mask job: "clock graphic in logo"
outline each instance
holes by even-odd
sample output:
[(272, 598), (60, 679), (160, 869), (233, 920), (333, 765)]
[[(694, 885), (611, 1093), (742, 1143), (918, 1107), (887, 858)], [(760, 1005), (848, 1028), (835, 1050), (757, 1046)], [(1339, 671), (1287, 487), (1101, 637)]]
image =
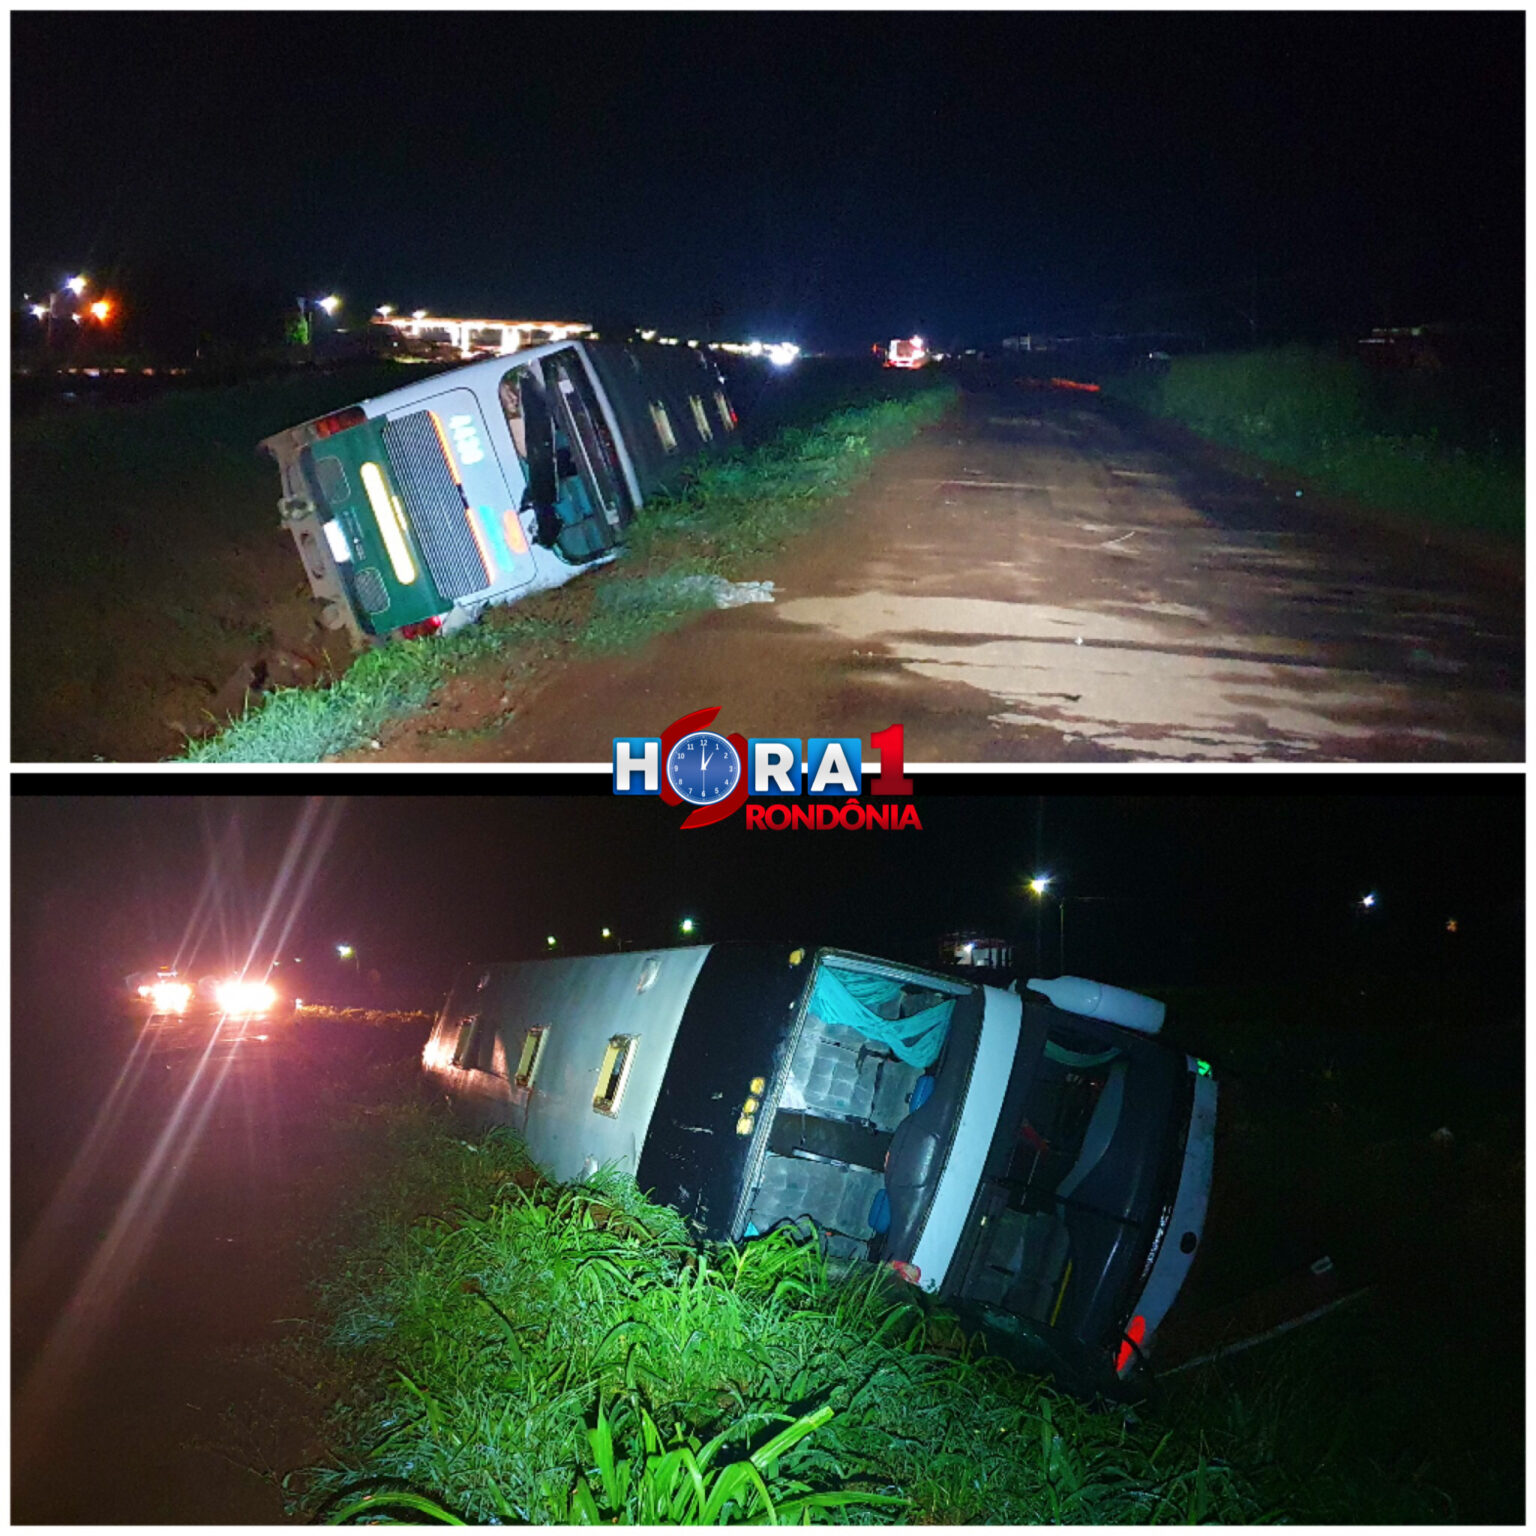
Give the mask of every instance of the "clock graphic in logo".
[(736, 787), (740, 778), (741, 766), (735, 745), (714, 731), (698, 730), (686, 735), (676, 742), (666, 759), (666, 775), (668, 784), (681, 799), (695, 806), (711, 806), (723, 802)]

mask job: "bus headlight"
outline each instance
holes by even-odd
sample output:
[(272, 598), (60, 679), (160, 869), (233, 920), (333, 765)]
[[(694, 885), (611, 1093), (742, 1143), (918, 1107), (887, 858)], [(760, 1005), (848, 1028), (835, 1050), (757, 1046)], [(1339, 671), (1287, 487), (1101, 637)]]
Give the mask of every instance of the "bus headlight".
[(266, 983), (230, 979), (220, 983), (215, 990), (215, 1000), (220, 1009), (233, 1016), (250, 1016), (265, 1013), (273, 1007), (276, 1001), (276, 991)]

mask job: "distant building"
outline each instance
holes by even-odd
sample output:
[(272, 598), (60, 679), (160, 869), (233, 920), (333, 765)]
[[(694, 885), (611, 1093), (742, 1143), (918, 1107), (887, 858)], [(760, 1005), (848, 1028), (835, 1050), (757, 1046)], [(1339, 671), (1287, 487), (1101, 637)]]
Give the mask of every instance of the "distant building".
[(1437, 324), (1373, 328), (1370, 334), (1355, 341), (1355, 351), (1362, 360), (1375, 367), (1437, 373), (1444, 365), (1448, 354), (1455, 351), (1458, 336), (1451, 326)]
[(941, 959), (944, 964), (1002, 971), (1013, 969), (1013, 947), (1010, 941), (969, 932), (946, 935), (940, 942)]
[(523, 348), (588, 334), (592, 328), (584, 322), (519, 320), (465, 319), (431, 316), (424, 313), (409, 315), (375, 315), (372, 324), (391, 327), (409, 342), (429, 350), (435, 347), (467, 359), (479, 356), (508, 355)]

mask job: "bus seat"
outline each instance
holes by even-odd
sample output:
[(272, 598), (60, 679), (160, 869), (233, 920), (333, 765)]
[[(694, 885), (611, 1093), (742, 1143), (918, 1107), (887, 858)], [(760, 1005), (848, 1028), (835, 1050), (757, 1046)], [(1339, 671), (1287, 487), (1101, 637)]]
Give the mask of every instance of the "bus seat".
[(1079, 1156), (1057, 1187), (1055, 1194), (1058, 1202), (1067, 1202), (1093, 1171), (1112, 1142), (1124, 1105), (1129, 1062), (1123, 1058), (1113, 1063), (1086, 1128)]

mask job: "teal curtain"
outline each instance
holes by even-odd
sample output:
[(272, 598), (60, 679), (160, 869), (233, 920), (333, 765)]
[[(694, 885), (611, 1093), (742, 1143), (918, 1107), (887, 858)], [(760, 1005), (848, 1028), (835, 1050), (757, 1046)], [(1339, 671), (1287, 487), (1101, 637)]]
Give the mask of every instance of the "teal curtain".
[(874, 1010), (898, 1000), (903, 989), (899, 982), (867, 972), (838, 971), (822, 966), (810, 1003), (810, 1011), (825, 1021), (849, 1027), (872, 1040), (887, 1046), (900, 1060), (926, 1070), (936, 1062), (947, 1034), (955, 1000), (951, 998), (907, 1018), (888, 1020)]

